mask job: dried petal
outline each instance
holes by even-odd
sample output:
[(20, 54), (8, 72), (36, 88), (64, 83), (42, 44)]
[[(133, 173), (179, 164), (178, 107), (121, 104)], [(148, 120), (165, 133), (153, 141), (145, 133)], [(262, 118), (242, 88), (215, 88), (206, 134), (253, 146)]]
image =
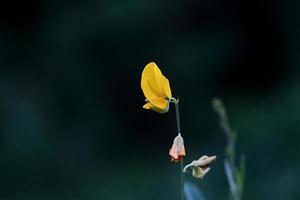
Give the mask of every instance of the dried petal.
[(169, 154), (171, 157), (171, 161), (177, 162), (176, 163), (181, 161), (183, 160), (183, 156), (185, 156), (185, 151), (184, 142), (183, 137), (182, 139), (180, 132), (175, 138), (173, 142), (173, 144), (170, 150), (169, 149)]
[(192, 174), (194, 177), (203, 179), (206, 174), (210, 171), (210, 169), (209, 165), (215, 160), (216, 160), (216, 156), (207, 156), (205, 155), (203, 156), (197, 160), (196, 160), (189, 164), (184, 167), (183, 172), (187, 172), (187, 171), (190, 167), (192, 170)]

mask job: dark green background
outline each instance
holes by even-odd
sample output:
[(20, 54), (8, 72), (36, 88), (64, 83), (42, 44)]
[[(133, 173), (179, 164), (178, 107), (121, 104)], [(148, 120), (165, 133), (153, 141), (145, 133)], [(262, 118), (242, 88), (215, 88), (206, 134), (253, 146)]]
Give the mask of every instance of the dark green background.
[(182, 127), (187, 153), (186, 162), (193, 160), (204, 154), (217, 155), (218, 159), (204, 181), (187, 178), (198, 186), (209, 200), (228, 198), (228, 188), (223, 168), (223, 157), (226, 139), (219, 127), (217, 117), (211, 107), (211, 98), (216, 97), (222, 98), (228, 110), (232, 126), (238, 131), (238, 151), (246, 154), (247, 172), (245, 199), (251, 200), (256, 199), (300, 199), (300, 146), (300, 83), (299, 78), (300, 56), (299, 0), (280, 0), (215, 0), (187, 1), (135, 0), (128, 1), (106, 0), (82, 0), (70, 1), (30, 0), (25, 1), (1, 1), (0, 10), (0, 184), (0, 199), (7, 200), (100, 200), (128, 200), (179, 199), (179, 166), (169, 162), (168, 151), (176, 134), (175, 112), (173, 108), (166, 114), (162, 115), (142, 109), (144, 99), (140, 86), (140, 78), (144, 65), (151, 61), (155, 61), (170, 81), (174, 97), (180, 97), (180, 104)]

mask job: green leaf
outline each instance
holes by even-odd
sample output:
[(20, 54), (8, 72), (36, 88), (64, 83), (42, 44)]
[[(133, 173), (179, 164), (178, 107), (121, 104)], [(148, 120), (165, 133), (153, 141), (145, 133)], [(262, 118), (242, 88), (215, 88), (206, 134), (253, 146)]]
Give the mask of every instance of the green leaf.
[(237, 189), (236, 187), (236, 183), (235, 182), (233, 168), (229, 160), (230, 159), (225, 159), (224, 162), (224, 167), (228, 182), (231, 194), (235, 194)]
[(245, 157), (243, 154), (240, 159), (240, 164), (239, 168), (237, 172), (237, 180), (238, 194), (240, 198), (241, 199), (243, 192), (245, 181)]
[(185, 182), (184, 185), (184, 192), (186, 199), (187, 200), (205, 200), (204, 196), (199, 188), (195, 187), (197, 186), (195, 185), (190, 182)]

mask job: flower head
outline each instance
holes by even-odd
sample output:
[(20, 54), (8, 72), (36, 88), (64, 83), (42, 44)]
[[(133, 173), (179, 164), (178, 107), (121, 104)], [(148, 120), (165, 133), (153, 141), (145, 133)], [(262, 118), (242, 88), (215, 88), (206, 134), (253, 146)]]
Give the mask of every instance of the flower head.
[(183, 160), (183, 156), (185, 156), (185, 150), (183, 138), (182, 138), (180, 133), (179, 132), (178, 136), (176, 136), (173, 142), (173, 144), (170, 150), (169, 149), (169, 154), (171, 157), (171, 161), (173, 161), (177, 163), (177, 162), (181, 162)]
[(205, 155), (201, 157), (198, 160), (194, 161), (186, 166), (184, 167), (183, 172), (186, 172), (188, 168), (191, 168), (192, 170), (192, 174), (194, 177), (203, 179), (206, 174), (210, 171), (210, 166), (209, 168), (210, 163), (216, 160), (216, 156), (207, 156)]
[(158, 67), (154, 62), (150, 62), (150, 63), (146, 65), (142, 73), (141, 83), (141, 87), (147, 102), (143, 107), (143, 108), (147, 109), (151, 109), (159, 113), (164, 113), (168, 111), (169, 109), (169, 103), (170, 99), (172, 96), (170, 87), (168, 79), (163, 75)]

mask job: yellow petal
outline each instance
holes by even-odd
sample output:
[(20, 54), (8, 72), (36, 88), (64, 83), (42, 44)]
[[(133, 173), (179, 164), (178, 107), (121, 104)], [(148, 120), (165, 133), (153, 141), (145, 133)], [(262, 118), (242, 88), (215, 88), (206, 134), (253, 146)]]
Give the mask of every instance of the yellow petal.
[[(170, 102), (166, 101), (166, 107), (164, 101), (166, 100), (161, 101), (161, 100), (154, 99), (154, 103), (155, 104), (151, 103), (151, 101), (147, 103), (143, 106), (143, 108), (148, 109), (150, 109), (156, 112), (160, 113), (164, 113), (168, 112), (169, 108), (169, 103)], [(161, 107), (156, 107), (155, 105), (159, 106)]]
[(145, 109), (149, 109), (153, 108), (152, 104), (148, 102), (149, 103), (147, 103), (142, 107)]
[(164, 99), (168, 97), (170, 98), (172, 95), (171, 96), (171, 91), (168, 79), (162, 74), (160, 70), (154, 62), (150, 62), (152, 63), (147, 64), (144, 69), (142, 75), (141, 83), (141, 87), (143, 91), (145, 96), (148, 100), (156, 98), (162, 98)]
[(163, 110), (167, 109), (169, 102), (166, 100), (162, 98), (152, 98), (154, 99), (149, 99), (150, 103), (157, 108)]
[(166, 98), (170, 98), (172, 97), (169, 81), (161, 72), (160, 70), (154, 62), (154, 64), (157, 72), (156, 75), (156, 79), (158, 84), (159, 90), (161, 97)]
[(171, 98), (172, 96), (172, 95), (170, 87), (169, 80), (165, 77), (162, 75), (162, 81), (161, 79), (163, 93), (165, 96), (163, 97), (168, 98), (166, 97)]
[(161, 96), (160, 93), (158, 84), (156, 78), (158, 72), (157, 71), (157, 67), (155, 63), (151, 62), (152, 63), (147, 64), (144, 69), (142, 73), (141, 83), (141, 87), (145, 96), (148, 100), (150, 99), (157, 98)]

